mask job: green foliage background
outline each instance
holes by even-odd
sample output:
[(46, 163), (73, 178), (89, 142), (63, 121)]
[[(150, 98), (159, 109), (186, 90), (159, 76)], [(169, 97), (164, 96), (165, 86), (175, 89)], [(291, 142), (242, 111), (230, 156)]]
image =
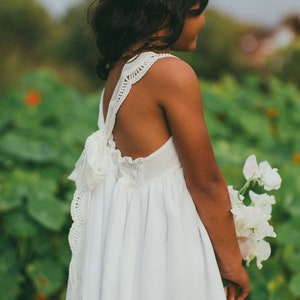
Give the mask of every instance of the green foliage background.
[[(84, 138), (93, 130), (97, 116), (96, 101), (87, 100), (75, 91), (59, 83), (50, 71), (41, 71), (24, 77), (16, 87), (1, 97), (0, 108), (0, 129), (1, 133), (0, 150), (0, 222), (1, 226), (0, 267), (0, 299), (31, 299), (45, 296), (50, 299), (63, 299), (63, 297), (53, 297), (64, 289), (70, 253), (67, 241), (67, 235), (70, 225), (69, 209), (73, 186), (68, 182), (67, 175), (72, 169), (81, 149)], [(40, 93), (42, 102), (37, 106), (29, 106), (25, 101), (28, 94), (33, 91)]]
[[(96, 124), (100, 91), (89, 96), (84, 96), (67, 86), (59, 82), (51, 71), (43, 70), (26, 75), (16, 87), (5, 94), (0, 103), (0, 129), (1, 133), (0, 150), (0, 220), (1, 224), (0, 269), (0, 298), (8, 300), (21, 299), (63, 299), (66, 284), (67, 272), (70, 255), (67, 238), (70, 225), (69, 208), (74, 186), (66, 179), (82, 149), (85, 138), (96, 129)], [(286, 85), (274, 78), (263, 80), (258, 77), (247, 77), (241, 85), (232, 77), (228, 76), (217, 82), (202, 82), (202, 88), (207, 122), (218, 161), (228, 183), (238, 188), (242, 182), (241, 171), (245, 158), (255, 152), (259, 161), (267, 159), (273, 167), (277, 167), (283, 179), (282, 188), (276, 193), (277, 203), (274, 208), (272, 222), (279, 237), (270, 240), (273, 250), (272, 257), (264, 264), (264, 268), (258, 272), (254, 264), (249, 269), (252, 281), (252, 290), (251, 299), (259, 300), (272, 299), (300, 299), (300, 273), (298, 268), (300, 260), (300, 233), (298, 229), (300, 222), (299, 184), (300, 138), (295, 134), (295, 130), (300, 124), (298, 116), (300, 112), (300, 92), (292, 85)], [(32, 90), (40, 93), (42, 102), (38, 105), (28, 105), (24, 100)]]
[[(66, 17), (60, 20), (54, 20), (33, 0), (15, 0), (0, 4), (0, 37), (6, 42), (0, 50), (0, 55), (5, 58), (0, 70), (0, 268), (0, 300), (56, 300), (64, 299), (70, 253), (67, 238), (71, 222), (69, 212), (74, 186), (67, 178), (82, 149), (86, 137), (95, 130), (102, 82), (96, 79), (92, 66), (96, 56), (91, 35), (87, 30), (85, 16), (87, 1), (70, 11)], [(277, 202), (273, 210), (272, 222), (278, 235), (277, 239), (270, 239), (273, 253), (262, 269), (258, 271), (254, 262), (249, 268), (252, 285), (250, 300), (265, 300), (300, 299), (300, 210), (300, 181), (299, 177), (300, 157), (300, 138), (297, 133), (300, 123), (299, 115), (300, 111), (299, 70), (294, 63), (299, 55), (299, 37), (288, 49), (283, 49), (271, 58), (262, 75), (256, 74), (239, 63), (236, 52), (239, 33), (247, 28), (213, 12), (208, 12), (207, 25), (200, 35), (198, 50), (190, 54), (178, 54), (193, 66), (207, 80), (200, 80), (207, 122), (217, 159), (228, 183), (238, 188), (242, 183), (242, 168), (245, 158), (254, 152), (259, 161), (268, 160), (273, 167), (277, 167), (283, 179), (282, 189), (275, 193)], [(32, 92), (40, 96), (40, 102), (30, 104), (26, 100)], [(285, 77), (296, 85), (284, 81)], [(271, 76), (270, 71), (278, 76)]]

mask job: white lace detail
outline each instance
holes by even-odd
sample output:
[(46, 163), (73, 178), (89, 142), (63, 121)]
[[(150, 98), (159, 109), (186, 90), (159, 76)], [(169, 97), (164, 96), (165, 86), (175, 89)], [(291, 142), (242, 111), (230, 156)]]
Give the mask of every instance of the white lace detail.
[(101, 183), (110, 168), (108, 159), (106, 143), (107, 139), (100, 129), (87, 138), (84, 149), (80, 157), (75, 166), (75, 169), (69, 177), (69, 179), (74, 180), (76, 184), (76, 188), (71, 205), (71, 214), (73, 222), (69, 235), (69, 242), (72, 253), (72, 257), (69, 270), (69, 281), (72, 286), (68, 291), (67, 299), (73, 299), (71, 300), (81, 299), (82, 292), (81, 289), (81, 273), (84, 254), (83, 246), (85, 243), (83, 234), (85, 227), (88, 204), (92, 191), (97, 184)]
[[(109, 171), (113, 171), (125, 189), (135, 188), (141, 181), (141, 170), (144, 166), (139, 159), (133, 160), (129, 157), (122, 157), (120, 152), (109, 138), (114, 127), (116, 115), (118, 110), (126, 98), (133, 84), (140, 80), (155, 61), (160, 58), (170, 56), (170, 54), (158, 54), (151, 52), (141, 54), (141, 61), (137, 59), (125, 65), (124, 69), (116, 88), (117, 92), (117, 96), (112, 99), (109, 105), (106, 122), (102, 122), (103, 128), (97, 131), (87, 138), (84, 149), (69, 179), (75, 181), (76, 187), (71, 206), (71, 214), (73, 222), (69, 235), (69, 242), (72, 253), (72, 257), (69, 269), (69, 278), (67, 294), (66, 300), (82, 300), (82, 269), (84, 261), (84, 253), (85, 237), (84, 233), (86, 224), (86, 218), (88, 210), (90, 197), (95, 186), (101, 183)], [(126, 67), (130, 70), (126, 72)], [(114, 169), (113, 166), (119, 166)]]
[(127, 177), (130, 182), (128, 182), (130, 186), (131, 187), (135, 187), (139, 185), (140, 185), (143, 180), (143, 176), (142, 176), (145, 165), (145, 163), (144, 158), (138, 158), (134, 160), (130, 157), (126, 156), (122, 156), (120, 150), (117, 149), (115, 143), (112, 135), (108, 142), (108, 147), (112, 150), (111, 153), (111, 157), (112, 163), (115, 167), (116, 166), (114, 170), (116, 178)]

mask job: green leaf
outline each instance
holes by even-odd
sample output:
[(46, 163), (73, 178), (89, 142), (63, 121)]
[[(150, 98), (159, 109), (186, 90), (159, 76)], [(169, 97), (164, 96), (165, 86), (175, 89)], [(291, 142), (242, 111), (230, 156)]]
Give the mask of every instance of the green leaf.
[(297, 273), (297, 274), (293, 276), (289, 284), (289, 286), (291, 290), (296, 296), (300, 296), (300, 273)]
[(293, 216), (300, 218), (300, 204), (297, 198), (297, 201), (293, 201), (289, 207), (287, 208), (290, 214)]
[(300, 216), (296, 218), (290, 219), (290, 220), (280, 226), (279, 227), (277, 231), (278, 238), (277, 238), (279, 243), (285, 245), (293, 245), (299, 249), (300, 249), (300, 232), (299, 228), (300, 220)]
[(41, 228), (40, 233), (40, 234), (35, 237), (32, 241), (32, 249), (36, 255), (38, 257), (47, 255), (47, 253), (49, 253), (53, 252), (52, 244), (51, 242), (51, 238), (53, 234), (54, 233), (50, 232), (43, 228)]
[(5, 190), (6, 191), (2, 191), (4, 190), (3, 186), (0, 185), (0, 212), (5, 212), (14, 209), (18, 207), (22, 204), (22, 200), (21, 198), (14, 195), (9, 191)]
[(22, 200), (26, 193), (27, 188), (22, 184), (17, 184), (19, 183), (18, 178), (20, 174), (16, 170), (14, 173), (10, 174), (6, 174), (6, 176), (1, 178), (0, 189), (0, 212), (4, 212), (9, 211), (18, 207), (22, 205)]
[(16, 169), (9, 173), (5, 176), (0, 184), (0, 211), (5, 212), (16, 208), (22, 205), (22, 202), (27, 198), (31, 198), (33, 194), (37, 197), (42, 198), (49, 197), (49, 195), (54, 195), (57, 185), (55, 178), (42, 178), (39, 173), (32, 170), (26, 170)]
[(65, 281), (65, 273), (63, 269), (56, 261), (49, 258), (45, 258), (41, 259), (38, 259), (26, 266), (26, 272), (33, 282), (36, 288), (37, 292), (38, 292), (47, 297), (51, 296), (56, 292), (64, 285)]
[(56, 237), (53, 241), (56, 251), (56, 256), (61, 265), (68, 269), (70, 261), (71, 256), (71, 252), (67, 237), (67, 233), (65, 236), (61, 237)]
[(0, 150), (4, 151), (10, 155), (26, 161), (26, 160), (34, 162), (53, 162), (57, 158), (57, 154), (53, 146), (46, 142), (47, 141), (37, 140), (31, 137), (27, 137), (21, 134), (11, 133), (7, 133), (1, 140), (0, 146)]
[(299, 250), (298, 250), (291, 244), (284, 247), (284, 261), (287, 266), (292, 270), (296, 272), (299, 271), (300, 261), (300, 259)]
[(17, 261), (17, 257), (15, 252), (13, 248), (3, 239), (1, 240), (0, 259), (0, 299), (7, 300), (13, 300), (17, 299), (17, 295), (19, 294), (19, 283), (20, 279), (19, 274), (19, 267)]
[(19, 209), (9, 213), (4, 216), (3, 221), (4, 227), (7, 233), (12, 236), (15, 237), (21, 237), (19, 238), (30, 237), (35, 236), (39, 231), (38, 224), (31, 219), (24, 209)]
[(28, 212), (30, 216), (40, 224), (46, 228), (53, 231), (59, 231), (65, 223), (67, 216), (68, 212), (67, 208), (65, 204), (51, 197), (51, 195), (43, 199), (33, 197), (29, 199), (28, 204)]

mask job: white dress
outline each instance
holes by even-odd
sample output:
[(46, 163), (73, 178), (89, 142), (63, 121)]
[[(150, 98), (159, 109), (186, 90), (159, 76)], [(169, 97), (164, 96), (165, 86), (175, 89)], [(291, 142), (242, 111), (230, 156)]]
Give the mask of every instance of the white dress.
[(117, 111), (126, 99), (132, 85), (141, 79), (155, 61), (171, 55), (145, 52), (125, 65), (110, 102), (106, 122), (103, 117), (102, 109), (100, 104), (99, 129), (87, 139), (84, 150), (70, 178), (76, 182), (76, 189), (70, 212), (74, 222), (70, 231), (69, 240), (72, 252), (72, 259), (70, 265), (67, 295), (67, 300), (225, 300), (225, 294), (215, 256), (209, 237), (197, 213), (192, 199), (187, 189), (182, 168), (172, 137), (164, 145), (147, 157), (133, 160), (129, 157), (122, 157), (120, 151), (116, 149), (112, 134)]

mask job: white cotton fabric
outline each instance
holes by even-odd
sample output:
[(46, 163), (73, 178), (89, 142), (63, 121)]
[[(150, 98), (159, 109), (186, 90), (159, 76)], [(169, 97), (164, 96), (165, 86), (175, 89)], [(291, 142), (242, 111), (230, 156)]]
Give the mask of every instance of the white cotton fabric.
[(147, 157), (133, 160), (129, 157), (122, 157), (120, 151), (116, 149), (112, 134), (117, 111), (124, 101), (132, 85), (141, 79), (155, 61), (172, 55), (144, 52), (125, 65), (109, 105), (107, 119), (105, 123), (100, 104), (99, 125), (100, 129), (87, 139), (84, 150), (70, 178), (76, 182), (76, 189), (70, 212), (74, 222), (70, 231), (69, 240), (72, 252), (67, 293), (67, 300), (225, 300), (225, 294), (213, 249), (207, 233), (198, 215), (185, 183), (182, 167), (172, 137), (159, 149)]

